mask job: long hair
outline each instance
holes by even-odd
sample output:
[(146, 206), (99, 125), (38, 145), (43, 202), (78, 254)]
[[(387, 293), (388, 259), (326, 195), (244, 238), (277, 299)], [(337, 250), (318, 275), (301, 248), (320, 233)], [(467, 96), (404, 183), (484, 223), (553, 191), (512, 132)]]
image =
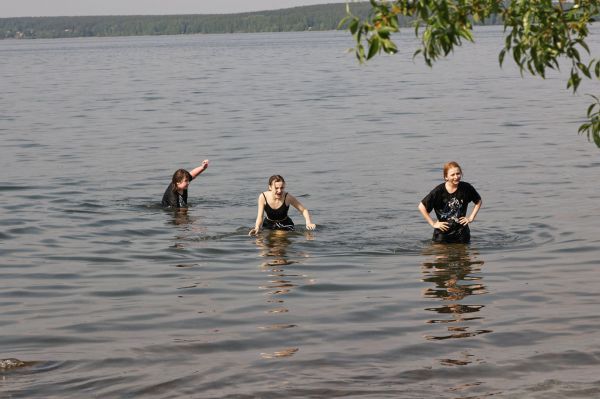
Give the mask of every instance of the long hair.
[(172, 189), (174, 192), (177, 191), (177, 183), (179, 183), (186, 179), (189, 181), (193, 180), (191, 175), (187, 170), (183, 169), (179, 169), (173, 174), (172, 179)]

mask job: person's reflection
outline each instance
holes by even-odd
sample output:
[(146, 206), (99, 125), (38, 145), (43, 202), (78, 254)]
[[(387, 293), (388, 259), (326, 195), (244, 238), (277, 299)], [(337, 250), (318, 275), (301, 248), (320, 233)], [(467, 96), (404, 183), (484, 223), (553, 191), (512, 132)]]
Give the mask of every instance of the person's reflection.
[(180, 208), (175, 210), (169, 211), (172, 212), (172, 217), (171, 222), (173, 225), (180, 226), (185, 226), (189, 225), (193, 222), (193, 218), (189, 216), (188, 209), (186, 208)]
[[(261, 256), (267, 259), (260, 265), (263, 272), (269, 273), (269, 279), (268, 284), (260, 288), (266, 289), (268, 293), (272, 298), (268, 301), (271, 303), (284, 303), (283, 299), (278, 297), (288, 293), (296, 285), (289, 279), (294, 276), (286, 274), (284, 267), (297, 262), (288, 259), (287, 253), (287, 249), (291, 242), (286, 231), (268, 231), (265, 234), (257, 236), (256, 241), (257, 246), (261, 249)], [(287, 309), (279, 311), (287, 313)]]
[(477, 251), (465, 244), (432, 244), (422, 252), (431, 259), (422, 264), (423, 281), (433, 283), (434, 287), (427, 288), (424, 292), (425, 297), (442, 301), (442, 305), (425, 309), (437, 314), (436, 318), (429, 320), (428, 323), (445, 325), (446, 329), (442, 335), (426, 335), (425, 338), (429, 340), (440, 340), (469, 337), (491, 332), (491, 330), (481, 329), (472, 329), (469, 324), (480, 324), (484, 317), (475, 315), (483, 309), (484, 305), (465, 303), (470, 296), (486, 294), (486, 289), (482, 281), (481, 270), (484, 263), (479, 257)]
[(177, 226), (177, 234), (175, 237), (176, 241), (173, 247), (178, 249), (182, 249), (186, 247), (185, 242), (196, 238), (199, 234), (204, 232), (205, 229), (197, 223), (196, 224), (198, 218), (189, 214), (187, 208), (178, 208), (180, 209), (170, 210), (171, 214), (170, 224)]
[[(299, 262), (290, 258), (288, 252), (288, 248), (292, 242), (289, 234), (295, 234), (290, 232), (273, 230), (264, 232), (256, 237), (256, 243), (260, 250), (260, 255), (265, 259), (260, 265), (261, 270), (268, 275), (268, 282), (260, 288), (266, 291), (268, 297), (267, 302), (273, 305), (267, 312), (274, 315), (279, 315), (277, 320), (281, 320), (282, 314), (286, 314), (290, 311), (285, 305), (285, 297), (293, 288), (297, 286), (297, 280), (306, 276), (291, 273), (285, 269), (289, 266)], [(269, 353), (262, 353), (261, 357), (266, 359), (293, 356), (299, 349), (292, 346)], [(282, 330), (296, 327), (296, 325), (288, 322), (280, 322), (258, 327), (263, 330)], [(296, 253), (294, 255), (299, 258), (304, 255)], [(307, 236), (306, 239), (312, 239), (312, 236)]]

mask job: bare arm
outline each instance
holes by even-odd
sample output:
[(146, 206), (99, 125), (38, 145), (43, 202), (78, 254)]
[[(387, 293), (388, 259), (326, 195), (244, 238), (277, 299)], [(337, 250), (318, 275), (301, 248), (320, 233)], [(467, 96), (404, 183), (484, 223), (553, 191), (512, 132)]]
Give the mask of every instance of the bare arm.
[(295, 197), (290, 194), (289, 193), (287, 197), (289, 200), (289, 204), (293, 206), (302, 214), (305, 220), (307, 230), (313, 230), (316, 228), (316, 224), (313, 223), (308, 209), (303, 206)]
[(419, 211), (431, 227), (444, 231), (448, 230), (448, 223), (445, 222), (435, 221), (432, 219), (424, 204), (421, 201), (418, 206)]
[(469, 217), (464, 217), (459, 220), (459, 221), (462, 225), (466, 225), (473, 222), (475, 219), (482, 205), (482, 200), (478, 200), (480, 201), (476, 203)]
[(257, 215), (255, 223), (255, 227), (249, 231), (249, 235), (255, 235), (259, 233), (262, 226), (265, 201), (264, 197), (261, 195), (259, 195), (257, 203), (257, 209), (258, 207)]
[(192, 176), (192, 180), (208, 168), (209, 162), (209, 160), (205, 159), (207, 160), (203, 160), (201, 165), (195, 168), (190, 171), (190, 175)]

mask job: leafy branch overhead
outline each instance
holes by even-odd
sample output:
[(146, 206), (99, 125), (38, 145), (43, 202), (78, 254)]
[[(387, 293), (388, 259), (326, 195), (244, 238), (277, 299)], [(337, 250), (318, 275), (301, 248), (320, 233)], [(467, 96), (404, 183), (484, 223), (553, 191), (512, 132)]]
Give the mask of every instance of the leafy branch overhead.
[[(464, 41), (473, 41), (473, 25), (495, 16), (501, 16), (504, 26), (505, 37), (504, 46), (499, 55), (499, 64), (503, 64), (506, 56), (511, 56), (522, 72), (545, 78), (547, 69), (558, 70), (560, 58), (569, 63), (570, 71), (567, 87), (576, 92), (583, 78), (600, 79), (600, 59), (583, 60), (582, 55), (590, 56), (590, 50), (585, 41), (589, 33), (589, 26), (600, 11), (600, 0), (573, 0), (569, 1), (535, 0), (398, 0), (388, 1), (370, 0), (371, 12), (365, 20), (353, 15), (347, 3), (346, 16), (340, 23), (339, 27), (346, 27), (356, 40), (355, 53), (360, 62), (364, 62), (383, 52), (392, 54), (398, 51), (391, 34), (399, 32), (400, 22), (408, 18), (414, 26), (415, 34), (421, 41), (421, 47), (414, 52), (415, 57), (421, 55), (428, 66), (432, 66), (435, 61), (449, 54)], [(579, 127), (579, 133), (584, 133), (600, 148), (600, 98), (591, 95), (594, 100), (587, 110), (587, 121)]]

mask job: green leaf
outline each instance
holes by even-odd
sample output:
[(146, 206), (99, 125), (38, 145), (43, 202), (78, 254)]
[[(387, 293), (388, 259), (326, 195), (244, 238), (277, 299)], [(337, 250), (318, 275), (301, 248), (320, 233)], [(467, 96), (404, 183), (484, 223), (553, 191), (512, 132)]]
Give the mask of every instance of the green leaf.
[(588, 68), (585, 64), (581, 63), (577, 63), (577, 66), (582, 73), (587, 77), (591, 79), (591, 75)]
[(356, 54), (358, 59), (362, 64), (365, 60), (365, 55), (364, 46), (361, 44), (360, 43), (357, 47), (357, 48)]
[(572, 71), (569, 79), (567, 84), (567, 88), (572, 88), (572, 92), (576, 92), (581, 80), (580, 76), (575, 72)]
[(573, 59), (578, 62), (580, 61), (580, 55), (578, 50), (573, 47), (569, 47), (567, 54), (568, 57)]
[(420, 54), (422, 53), (422, 49), (417, 49), (413, 54), (413, 60)]
[(370, 38), (369, 43), (369, 51), (367, 56), (367, 60), (371, 59), (374, 56), (379, 52), (380, 48), (380, 37), (375, 35)]
[(398, 50), (396, 44), (392, 41), (388, 39), (384, 40), (382, 40), (382, 46), (385, 52), (389, 54), (393, 54), (397, 53)]
[(350, 23), (348, 28), (352, 35), (355, 35), (359, 28), (359, 22), (358, 18), (354, 18)]
[(505, 49), (510, 49), (511, 47), (512, 39), (512, 35), (507, 35), (505, 39)]
[(587, 112), (588, 119), (592, 115), (593, 111), (598, 104), (597, 103), (593, 103), (588, 107)]
[(391, 28), (387, 27), (384, 27), (377, 30), (379, 36), (384, 39), (388, 39), (393, 31)]
[[(471, 42), (473, 42), (474, 41), (472, 33), (469, 29), (465, 29), (461, 30), (461, 36), (465, 38), (467, 40)], [(459, 43), (458, 43), (459, 45), (461, 44)]]
[(578, 129), (578, 133), (581, 134), (582, 134), (590, 129), (591, 125), (590, 123), (585, 123), (581, 125), (580, 125)]

